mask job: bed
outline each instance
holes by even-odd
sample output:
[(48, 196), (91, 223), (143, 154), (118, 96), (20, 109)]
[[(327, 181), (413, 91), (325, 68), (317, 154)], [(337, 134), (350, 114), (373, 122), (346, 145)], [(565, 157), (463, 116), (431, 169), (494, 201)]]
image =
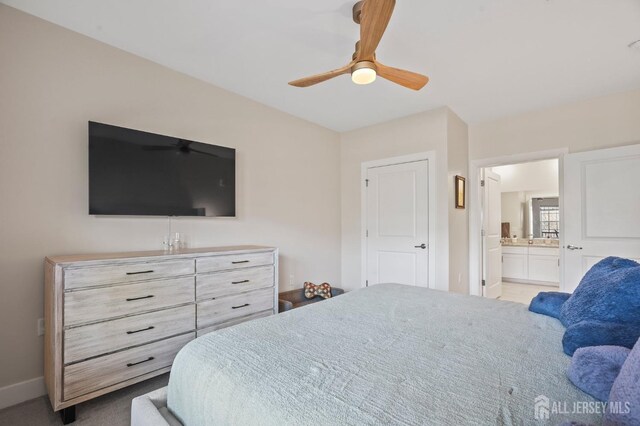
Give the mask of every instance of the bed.
[[(528, 312), (525, 305), (393, 284), (384, 284), (348, 293), (339, 297), (270, 317), (245, 323), (198, 338), (184, 347), (175, 359), (167, 388), (134, 400), (132, 408), (132, 426), (183, 424), (187, 426), (226, 425), (371, 425), (375, 424), (484, 425), (559, 424), (567, 420), (600, 425), (601, 414), (555, 413), (554, 407), (564, 407), (563, 411), (571, 411), (574, 402), (593, 403), (594, 399), (573, 386), (565, 375), (571, 359), (562, 352), (561, 340), (564, 329), (557, 320)], [(549, 420), (536, 420), (536, 400), (543, 416), (547, 405), (551, 412)]]

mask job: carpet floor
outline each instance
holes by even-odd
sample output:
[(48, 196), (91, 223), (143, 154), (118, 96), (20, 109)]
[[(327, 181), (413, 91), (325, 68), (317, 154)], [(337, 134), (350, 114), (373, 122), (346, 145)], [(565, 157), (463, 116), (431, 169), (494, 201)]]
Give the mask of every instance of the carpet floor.
[[(130, 420), (131, 400), (136, 397), (160, 388), (166, 386), (170, 375), (166, 374), (119, 390), (80, 404), (76, 408), (76, 421), (73, 426), (130, 426)], [(0, 411), (0, 426), (58, 426), (62, 424), (59, 414), (53, 412), (47, 395), (4, 409)]]

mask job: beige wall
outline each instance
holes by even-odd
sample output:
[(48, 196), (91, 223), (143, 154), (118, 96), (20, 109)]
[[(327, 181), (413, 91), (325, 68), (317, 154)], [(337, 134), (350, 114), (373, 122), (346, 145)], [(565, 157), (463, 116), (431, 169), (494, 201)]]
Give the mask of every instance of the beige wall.
[(93, 120), (237, 148), (238, 158), (238, 219), (175, 219), (174, 230), (187, 233), (195, 246), (253, 243), (278, 246), (281, 250), (281, 284), (287, 289), (291, 273), (297, 286), (305, 280), (340, 282), (340, 159), (338, 134), (251, 101), (1, 5), (0, 9), (0, 387), (42, 376), (42, 337), (36, 337), (36, 319), (43, 316), (43, 280), (42, 263), (44, 255), (160, 248), (161, 239), (167, 228), (167, 218), (140, 218), (96, 217), (87, 215), (87, 120)]
[(577, 152), (636, 143), (640, 143), (640, 90), (638, 90), (583, 101), (509, 117), (494, 121), (470, 126), (470, 159), (474, 160), (562, 148), (568, 148), (570, 152)]
[(559, 161), (555, 159), (541, 161), (492, 167), (491, 171), (501, 176), (501, 192), (515, 192), (519, 191), (547, 193), (558, 195), (559, 191)]
[[(467, 178), (468, 170), (468, 125), (463, 121), (452, 111), (448, 109), (447, 130), (448, 192), (448, 203), (449, 213), (448, 217), (449, 235), (449, 289), (454, 292), (468, 294), (469, 266), (468, 238), (469, 226), (469, 208), (455, 209), (455, 193), (454, 176), (459, 175)], [(467, 205), (469, 199), (467, 195)]]
[[(467, 167), (467, 125), (447, 108), (441, 108), (436, 110), (418, 114), (342, 134), (341, 161), (342, 189), (342, 284), (348, 288), (359, 288), (361, 282), (361, 164), (365, 162), (430, 151), (435, 151), (436, 161), (428, 166), (436, 168), (437, 216), (429, 219), (435, 221), (436, 263), (436, 288), (448, 291), (450, 276), (455, 278), (450, 289), (467, 293), (468, 253), (468, 218), (466, 210), (454, 210), (453, 205), (453, 176), (457, 174), (466, 175)], [(450, 269), (450, 243), (456, 256)], [(449, 221), (455, 224), (456, 228), (450, 231)], [(461, 285), (457, 285), (459, 277)]]

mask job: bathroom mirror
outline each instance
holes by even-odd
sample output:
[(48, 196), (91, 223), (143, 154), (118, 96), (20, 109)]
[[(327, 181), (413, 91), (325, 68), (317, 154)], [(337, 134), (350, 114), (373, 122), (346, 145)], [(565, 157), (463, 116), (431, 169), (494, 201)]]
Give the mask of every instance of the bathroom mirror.
[(559, 239), (560, 225), (559, 197), (533, 197), (528, 202), (528, 207), (527, 233), (530, 238)]

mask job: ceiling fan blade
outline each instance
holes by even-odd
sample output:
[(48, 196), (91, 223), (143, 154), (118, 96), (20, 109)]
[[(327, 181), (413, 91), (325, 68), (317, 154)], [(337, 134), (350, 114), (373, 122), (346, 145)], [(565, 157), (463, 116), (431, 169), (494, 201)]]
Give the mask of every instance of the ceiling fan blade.
[(321, 74), (316, 75), (289, 82), (289, 85), (297, 87), (308, 87), (328, 80), (341, 75), (349, 73), (351, 69), (355, 62), (352, 62), (344, 67)]
[(370, 60), (374, 58), (374, 54), (391, 18), (395, 5), (395, 0), (364, 0), (360, 20), (360, 42), (357, 57), (359, 61), (366, 60)]
[(421, 89), (429, 82), (429, 78), (423, 75), (416, 73), (404, 70), (386, 66), (376, 61), (375, 63), (377, 70), (377, 74), (381, 77), (407, 88), (409, 88), (417, 91)]
[(210, 153), (204, 151), (196, 150), (198, 149), (189, 148), (189, 153), (195, 153), (210, 156), (217, 158), (221, 158), (218, 155)]
[(178, 148), (175, 146), (157, 146), (153, 145), (155, 146), (143, 146), (142, 148), (143, 150), (152, 151), (174, 151)]

